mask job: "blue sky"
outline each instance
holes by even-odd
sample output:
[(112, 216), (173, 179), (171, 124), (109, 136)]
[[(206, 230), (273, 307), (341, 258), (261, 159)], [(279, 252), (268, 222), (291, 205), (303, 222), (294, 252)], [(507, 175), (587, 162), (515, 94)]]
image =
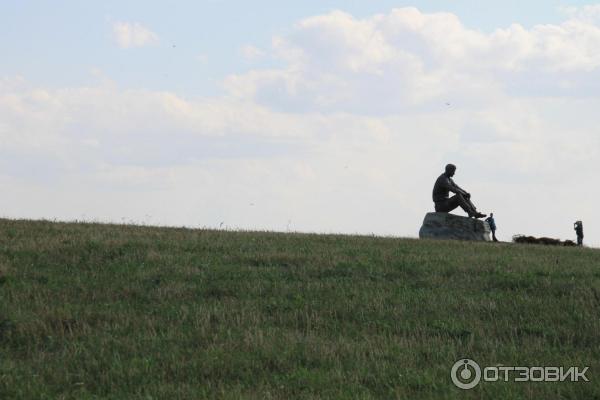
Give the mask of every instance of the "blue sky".
[[(584, 1), (524, 1), (508, 0), (495, 2), (459, 1), (331, 1), (318, 0), (288, 2), (259, 0), (255, 1), (238, 1), (216, 0), (159, 2), (137, 1), (108, 1), (82, 2), (61, 0), (60, 1), (25, 1), (4, 2), (0, 19), (0, 48), (4, 60), (0, 66), (0, 73), (4, 75), (23, 75), (33, 82), (55, 86), (84, 84), (93, 80), (90, 70), (97, 67), (123, 86), (172, 90), (189, 95), (215, 94), (220, 90), (219, 81), (227, 75), (254, 67), (240, 59), (239, 48), (249, 44), (262, 48), (270, 47), (272, 35), (286, 34), (299, 19), (340, 9), (360, 18), (382, 13), (398, 7), (413, 6), (424, 12), (453, 12), (468, 27), (488, 32), (515, 23), (528, 27), (538, 24), (557, 23), (565, 17), (560, 7), (585, 5)], [(152, 28), (161, 38), (161, 44), (152, 50), (144, 49), (134, 52), (123, 52), (110, 42), (111, 24), (116, 21), (138, 21)], [(261, 60), (262, 66), (277, 62), (273, 60)]]
[(79, 219), (108, 222), (128, 221), (151, 224), (416, 236), (424, 214), (431, 210), (431, 186), (447, 162), (458, 164), (457, 182), (471, 191), (481, 211), (495, 213), (502, 240), (518, 233), (573, 238), (572, 221), (583, 219), (588, 243), (600, 246), (597, 203), (600, 191), (590, 185), (600, 165), (600, 132), (597, 122), (600, 93), (600, 6), (576, 1), (479, 2), (471, 1), (177, 1), (175, 2), (121, 1), (5, 1), (0, 14), (0, 173), (0, 215), (13, 218)]

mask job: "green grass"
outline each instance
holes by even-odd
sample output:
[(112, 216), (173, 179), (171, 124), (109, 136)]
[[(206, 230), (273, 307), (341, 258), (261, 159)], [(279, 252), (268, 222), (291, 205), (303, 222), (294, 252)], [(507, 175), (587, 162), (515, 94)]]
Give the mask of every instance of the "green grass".
[[(590, 249), (355, 236), (175, 229), (132, 226), (0, 220), (0, 399), (301, 399), (486, 398), (599, 399), (600, 393), (600, 251)], [(471, 391), (457, 390), (450, 381), (450, 367), (463, 356), (485, 365), (589, 366), (589, 383), (546, 383), (484, 382)]]

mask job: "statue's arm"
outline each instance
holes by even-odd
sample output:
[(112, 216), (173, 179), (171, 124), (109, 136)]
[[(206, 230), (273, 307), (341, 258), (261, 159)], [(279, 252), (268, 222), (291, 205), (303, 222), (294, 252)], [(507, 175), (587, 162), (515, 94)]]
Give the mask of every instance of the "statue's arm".
[(467, 196), (469, 195), (469, 193), (456, 184), (454, 181), (451, 180), (449, 181), (450, 185), (450, 191), (456, 194), (461, 194)]

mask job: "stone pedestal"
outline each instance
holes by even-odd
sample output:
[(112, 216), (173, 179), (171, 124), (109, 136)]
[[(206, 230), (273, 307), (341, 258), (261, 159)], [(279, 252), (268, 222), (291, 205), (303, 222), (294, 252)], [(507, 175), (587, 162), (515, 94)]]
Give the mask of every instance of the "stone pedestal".
[(491, 241), (490, 235), (491, 233), (488, 223), (484, 221), (466, 217), (458, 216), (453, 214), (436, 212), (431, 212), (426, 214), (421, 228), (419, 234), (419, 238), (448, 239), (466, 240), (477, 241)]

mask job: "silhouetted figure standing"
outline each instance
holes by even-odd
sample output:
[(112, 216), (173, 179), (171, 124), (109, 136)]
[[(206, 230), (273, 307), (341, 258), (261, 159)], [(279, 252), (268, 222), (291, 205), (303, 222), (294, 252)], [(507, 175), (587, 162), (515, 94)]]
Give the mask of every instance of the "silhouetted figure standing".
[(574, 229), (577, 235), (577, 242), (578, 246), (582, 246), (583, 244), (583, 238), (584, 238), (582, 221), (576, 221), (574, 224)]
[(495, 214), (491, 213), (490, 212), (490, 216), (484, 221), (488, 222), (488, 224), (492, 233), (492, 237), (493, 241), (497, 242), (498, 241), (495, 235), (496, 227), (495, 220), (493, 216)]
[[(448, 164), (445, 168), (445, 172), (437, 178), (433, 190), (432, 198), (435, 204), (435, 212), (449, 212), (460, 206), (468, 215), (469, 217), (478, 218), (482, 218), (487, 216), (477, 211), (475, 206), (470, 199), (471, 195), (463, 189), (458, 186), (452, 179), (456, 170), (456, 166), (452, 164)], [(449, 197), (449, 192), (455, 193), (455, 196)]]

